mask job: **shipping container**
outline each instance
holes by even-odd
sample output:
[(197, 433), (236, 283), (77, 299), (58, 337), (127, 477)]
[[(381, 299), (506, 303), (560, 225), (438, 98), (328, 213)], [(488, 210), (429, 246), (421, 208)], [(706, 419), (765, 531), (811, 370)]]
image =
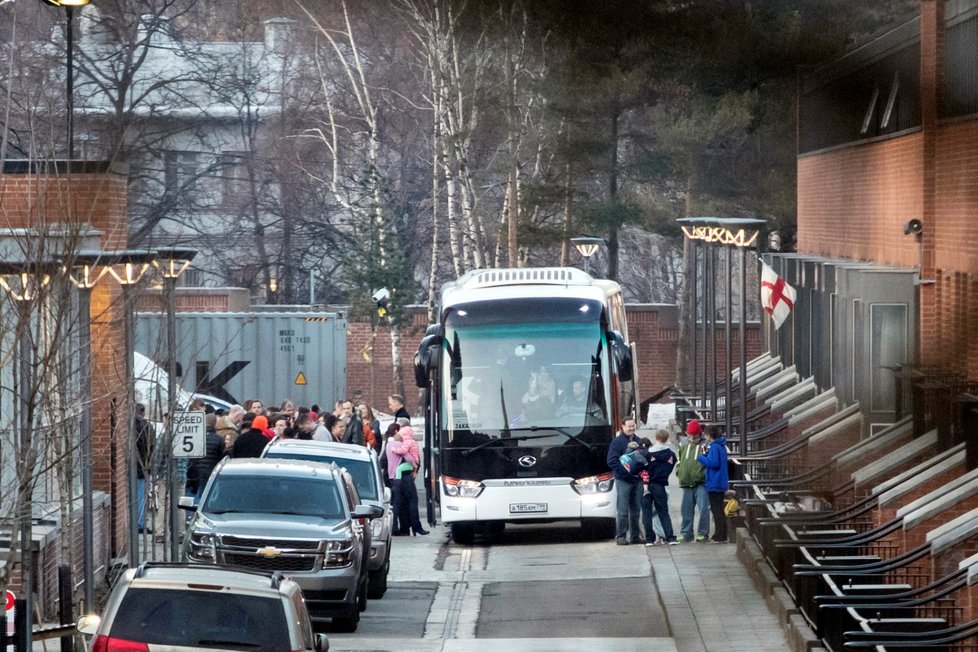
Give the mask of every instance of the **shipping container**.
[[(346, 314), (337, 312), (262, 312), (241, 313), (211, 312), (179, 312), (175, 314), (177, 379), (186, 390), (212, 395), (233, 403), (243, 404), (246, 399), (261, 399), (269, 409), (289, 397), (299, 406), (318, 405), (331, 408), (334, 401), (346, 396)], [(141, 312), (136, 314), (135, 348), (166, 369), (166, 320), (162, 313)]]

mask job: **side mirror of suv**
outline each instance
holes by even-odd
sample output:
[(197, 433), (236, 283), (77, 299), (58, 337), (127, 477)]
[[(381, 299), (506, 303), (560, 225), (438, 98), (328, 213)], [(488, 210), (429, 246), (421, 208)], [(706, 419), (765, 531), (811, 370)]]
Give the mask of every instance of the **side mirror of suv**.
[(319, 633), (321, 634), (315, 634), (315, 638), (314, 645), (316, 652), (328, 652), (329, 648), (329, 641), (327, 635)]
[(353, 518), (361, 518), (374, 519), (382, 517), (384, 514), (384, 510), (381, 506), (361, 504), (356, 506), (353, 512)]
[(197, 505), (195, 504), (195, 500), (193, 496), (183, 496), (179, 498), (178, 507), (183, 510), (190, 511), (197, 511)]

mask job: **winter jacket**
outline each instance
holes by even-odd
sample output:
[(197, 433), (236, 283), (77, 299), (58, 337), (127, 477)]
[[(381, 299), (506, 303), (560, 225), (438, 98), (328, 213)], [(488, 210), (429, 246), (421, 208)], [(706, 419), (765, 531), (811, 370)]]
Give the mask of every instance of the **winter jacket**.
[[(199, 489), (203, 489), (207, 482), (213, 470), (220, 462), (226, 454), (225, 440), (212, 429), (206, 430), (205, 451), (204, 457), (192, 460), (188, 463), (187, 477), (187, 489), (195, 492)], [(190, 486), (193, 479), (193, 487)]]
[(421, 458), (419, 445), (414, 437), (413, 430), (410, 426), (403, 426), (398, 432), (402, 437), (404, 446), (410, 454), (415, 463), (420, 465)]
[(720, 437), (711, 443), (705, 455), (698, 455), (697, 460), (706, 468), (706, 487), (708, 492), (726, 492), (729, 484), (728, 471), (728, 462), (725, 437)]
[(396, 469), (401, 463), (406, 461), (414, 464), (418, 464), (418, 459), (412, 456), (405, 442), (399, 442), (392, 438), (387, 441), (385, 449), (385, 455), (388, 461), (387, 466), (389, 479), (396, 479)]
[(640, 481), (639, 477), (630, 473), (623, 468), (619, 458), (628, 451), (628, 444), (633, 441), (638, 441), (634, 436), (630, 437), (620, 432), (612, 441), (609, 447), (606, 461), (616, 480), (632, 484)]
[(216, 431), (219, 436), (223, 437), (228, 444), (229, 447), (233, 445), (239, 433), (238, 429), (227, 416), (219, 416), (216, 421)]
[(649, 484), (667, 485), (670, 476), (676, 463), (676, 455), (674, 451), (665, 446), (654, 446), (646, 453), (649, 463), (647, 468)]
[(705, 467), (697, 461), (697, 456), (701, 454), (700, 446), (704, 444), (702, 438), (695, 441), (685, 436), (679, 446), (676, 474), (680, 486), (691, 488), (705, 483), (706, 473)]
[(257, 430), (252, 428), (240, 435), (235, 441), (232, 451), (232, 458), (256, 458), (260, 457), (269, 440), (265, 436), (261, 430)]
[(341, 443), (347, 443), (361, 445), (365, 445), (365, 441), (362, 422), (359, 416), (354, 415), (348, 423)]

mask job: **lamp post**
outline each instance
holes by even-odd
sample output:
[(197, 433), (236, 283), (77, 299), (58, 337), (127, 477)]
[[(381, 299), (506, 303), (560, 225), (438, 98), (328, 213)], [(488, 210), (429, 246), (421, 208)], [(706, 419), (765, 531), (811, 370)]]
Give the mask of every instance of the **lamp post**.
[(79, 394), (82, 409), (80, 421), (81, 472), (83, 515), (83, 597), (85, 610), (92, 610), (94, 603), (94, 552), (92, 452), (92, 435), (91, 384), (92, 380), (91, 325), (91, 291), (109, 268), (103, 267), (95, 272), (95, 265), (105, 263), (100, 252), (81, 254), (75, 258), (73, 268), (67, 271), (69, 279), (78, 291), (78, 316), (80, 359), (79, 366), (80, 373)]
[(34, 305), (37, 301), (41, 289), (49, 283), (51, 277), (37, 265), (29, 263), (19, 264), (6, 262), (5, 266), (17, 271), (0, 276), (0, 285), (17, 304), (18, 316), (17, 340), (18, 350), (17, 393), (19, 400), (19, 437), (17, 449), (18, 511), (20, 527), (21, 581), (22, 597), (17, 607), (26, 614), (24, 631), (17, 634), (25, 650), (32, 649), (32, 627), (31, 623), (33, 582), (32, 545), (32, 504), (33, 494), (32, 487), (35, 460), (31, 438), (33, 391), (33, 371), (34, 364), (31, 341), (31, 323)]
[(590, 261), (601, 245), (605, 244), (605, 239), (594, 236), (582, 236), (571, 238), (570, 241), (585, 260), (585, 272), (590, 274)]
[(74, 121), (73, 117), (74, 109), (73, 91), (74, 83), (73, 20), (74, 8), (88, 5), (90, 0), (41, 0), (46, 4), (64, 8), (66, 13), (66, 63), (67, 73), (66, 88), (67, 114), (66, 118), (67, 130), (68, 161), (74, 160), (74, 139), (73, 135), (74, 129), (73, 125)]
[(178, 542), (179, 522), (178, 497), (180, 492), (179, 483), (180, 478), (176, 468), (176, 460), (172, 454), (173, 436), (172, 427), (176, 405), (176, 357), (175, 292), (177, 279), (189, 266), (197, 252), (191, 249), (169, 248), (157, 250), (154, 264), (159, 270), (163, 279), (163, 288), (165, 301), (167, 336), (166, 344), (167, 348), (168, 401), (167, 412), (170, 416), (166, 425), (165, 441), (167, 442), (167, 485), (169, 489), (168, 513), (170, 536), (170, 559), (175, 562), (179, 556)]
[(144, 498), (138, 494), (137, 469), (139, 464), (134, 423), (135, 414), (134, 367), (134, 337), (132, 320), (133, 308), (133, 288), (139, 282), (155, 257), (154, 252), (142, 250), (128, 250), (115, 252), (121, 262), (118, 266), (109, 267), (110, 273), (122, 287), (124, 309), (125, 377), (127, 412), (126, 431), (128, 435), (127, 476), (129, 496), (129, 558), (130, 568), (138, 565), (139, 556), (138, 547), (138, 516), (140, 501)]

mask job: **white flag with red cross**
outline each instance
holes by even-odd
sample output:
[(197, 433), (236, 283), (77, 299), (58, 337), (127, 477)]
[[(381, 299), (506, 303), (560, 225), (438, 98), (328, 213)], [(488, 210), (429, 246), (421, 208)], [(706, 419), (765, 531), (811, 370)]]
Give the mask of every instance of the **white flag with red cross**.
[(766, 264), (762, 262), (761, 287), (761, 303), (763, 308), (771, 317), (776, 329), (780, 328), (794, 306), (796, 298), (796, 290), (779, 277), (773, 269)]

